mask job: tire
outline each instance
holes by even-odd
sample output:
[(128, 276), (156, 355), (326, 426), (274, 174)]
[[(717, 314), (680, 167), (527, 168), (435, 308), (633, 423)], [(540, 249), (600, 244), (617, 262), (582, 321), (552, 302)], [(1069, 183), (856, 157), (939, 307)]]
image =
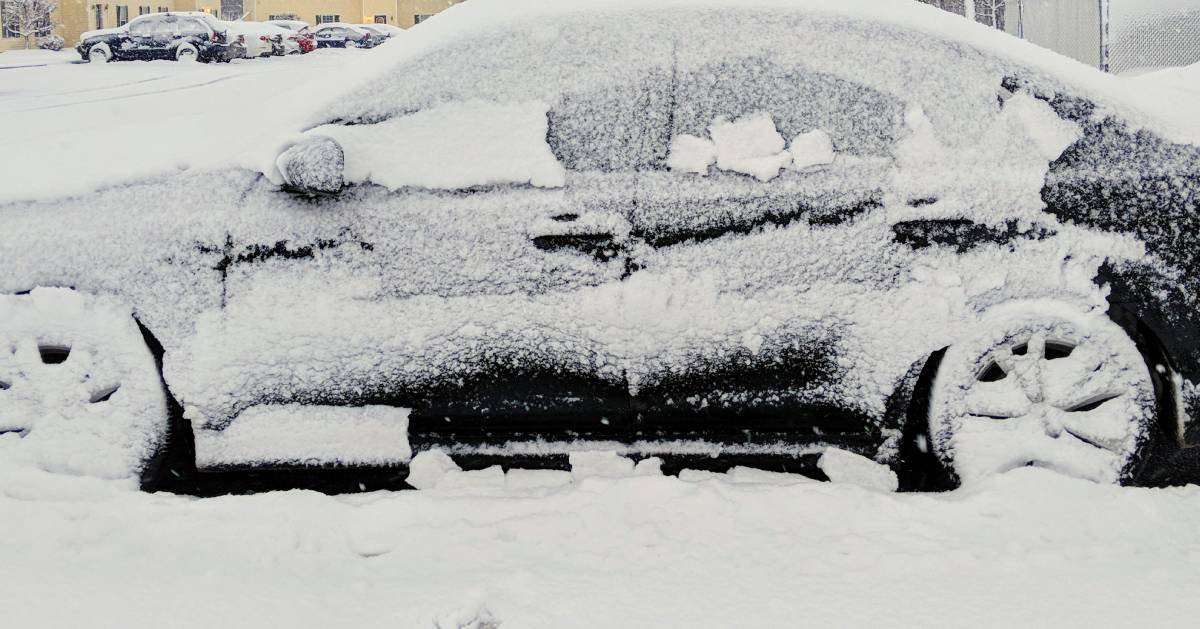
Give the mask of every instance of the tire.
[(106, 63), (112, 61), (113, 57), (111, 49), (106, 43), (100, 43), (94, 45), (88, 49), (87, 56), (88, 63)]
[(1072, 307), (1053, 304), (1009, 304), (984, 317), (976, 331), (947, 349), (939, 365), (931, 389), (928, 413), (929, 442), (935, 456), (961, 484), (970, 484), (1017, 467), (1038, 466), (1104, 484), (1128, 480), (1135, 464), (1145, 452), (1157, 420), (1158, 405), (1153, 378), (1135, 342), (1115, 323), (1102, 313), (1081, 313)]
[(195, 62), (199, 60), (200, 55), (199, 51), (195, 45), (188, 43), (183, 43), (176, 47), (175, 54), (176, 61), (185, 62)]
[(138, 479), (145, 467), (164, 444), (168, 427), (168, 400), (155, 359), (129, 309), (109, 298), (87, 296), (68, 289), (40, 288), (26, 295), (0, 295), (0, 433), (17, 433), (0, 435), (0, 458), (23, 461), (46, 471), (111, 479)]

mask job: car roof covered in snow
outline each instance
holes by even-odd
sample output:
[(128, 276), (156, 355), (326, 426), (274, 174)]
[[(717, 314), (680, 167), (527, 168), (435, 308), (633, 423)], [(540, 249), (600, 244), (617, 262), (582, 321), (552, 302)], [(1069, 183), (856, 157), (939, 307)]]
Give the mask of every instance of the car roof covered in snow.
[[(558, 101), (564, 94), (577, 93), (586, 85), (633, 80), (651, 70), (683, 63), (694, 66), (734, 57), (781, 60), (840, 77), (901, 97), (959, 98), (955, 90), (985, 76), (994, 82), (1011, 75), (1052, 92), (1060, 88), (1114, 109), (1135, 126), (1149, 126), (1173, 140), (1200, 144), (1200, 128), (1152, 94), (1132, 92), (1120, 79), (997, 30), (918, 3), (881, 0), (659, 0), (649, 3), (627, 0), (511, 0), (500, 5), (489, 3), (456, 5), (409, 33), (404, 46), (381, 51), (372, 58), (375, 73), (370, 88), (339, 96), (313, 119), (314, 124), (336, 120), (376, 121), (438, 103), (463, 98)], [(413, 71), (431, 81), (414, 80)]]

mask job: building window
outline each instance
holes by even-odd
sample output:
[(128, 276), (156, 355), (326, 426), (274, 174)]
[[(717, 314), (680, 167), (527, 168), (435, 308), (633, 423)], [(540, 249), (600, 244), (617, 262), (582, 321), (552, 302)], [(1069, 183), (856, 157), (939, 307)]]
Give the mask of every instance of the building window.
[(116, 8), (116, 22), (118, 27), (127, 24), (129, 20), (129, 13), (127, 5), (118, 5)]
[(373, 22), (377, 24), (387, 24), (387, 15), (374, 15), (373, 18)]
[(298, 16), (294, 14), (276, 14), (269, 16), (269, 20), (282, 20), (293, 21), (298, 20)]
[(100, 29), (104, 28), (104, 20), (103, 5), (99, 4), (92, 5), (94, 17), (95, 27), (96, 29)]
[(148, 14), (152, 11), (150, 6), (139, 6), (138, 11), (139, 9), (139, 16)]
[(315, 24), (318, 25), (327, 23), (331, 23), (340, 22), (340, 15), (316, 15)]
[(169, 7), (160, 6), (158, 7), (157, 8), (157, 12), (160, 13), (165, 13), (169, 12)]
[(415, 14), (414, 17), (414, 24), (419, 24), (428, 19), (434, 16), (432, 14)]

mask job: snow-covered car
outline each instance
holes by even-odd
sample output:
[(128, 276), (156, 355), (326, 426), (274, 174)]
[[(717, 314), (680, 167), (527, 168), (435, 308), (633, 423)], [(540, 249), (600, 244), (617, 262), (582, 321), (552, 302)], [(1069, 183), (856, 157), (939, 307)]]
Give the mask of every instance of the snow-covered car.
[(374, 22), (363, 24), (361, 26), (378, 31), (385, 35), (387, 37), (394, 37), (403, 33), (405, 29), (394, 25), (383, 23)]
[(296, 20), (271, 20), (266, 23), (284, 28), (292, 33), (291, 37), (298, 45), (301, 53), (305, 53), (312, 52), (316, 46), (315, 39), (310, 25), (302, 21)]
[(372, 48), (382, 41), (382, 37), (375, 33), (351, 24), (337, 23), (326, 23), (318, 26), (313, 30), (317, 48)]
[[(232, 41), (239, 45), (242, 56), (249, 59), (285, 54), (286, 50), (284, 37), (288, 34), (284, 29), (274, 25), (257, 22), (237, 20), (225, 22)], [(298, 43), (294, 49), (299, 50)]]
[(387, 25), (370, 23), (368, 24), (360, 24), (358, 27), (371, 33), (375, 36), (376, 46), (388, 40), (396, 34), (392, 29), (396, 31), (402, 31), (397, 27), (390, 27)]
[(904, 488), (938, 488), (1033, 464), (1105, 483), (1163, 484), (1196, 480), (1200, 437), (1200, 146), (1195, 129), (1137, 102), (1118, 79), (918, 3), (759, 0), (628, 6), (603, 0), (461, 4), (407, 36), (404, 50), (379, 52), (380, 75), (324, 105), (259, 167), (192, 170), (67, 197), (0, 204), (0, 432), (0, 443), (52, 470), (112, 476), (142, 474), (144, 486), (202, 493), (297, 485), (336, 490), (399, 486), (414, 453), (439, 448), (461, 466), (561, 467), (579, 450), (613, 450), (633, 458), (660, 457), (664, 471), (749, 465), (820, 476), (819, 458), (830, 448), (846, 449), (892, 467)]
[(75, 49), (85, 61), (95, 61), (172, 59), (184, 61), (228, 61), (229, 41), (223, 23), (204, 12), (148, 13), (133, 19), (127, 24), (117, 28), (89, 31), (82, 34)]

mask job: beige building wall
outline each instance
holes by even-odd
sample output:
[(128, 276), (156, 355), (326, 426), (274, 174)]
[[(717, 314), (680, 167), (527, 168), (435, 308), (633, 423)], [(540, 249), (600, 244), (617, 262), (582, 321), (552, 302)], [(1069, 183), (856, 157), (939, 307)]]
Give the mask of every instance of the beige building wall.
[(355, 24), (379, 21), (402, 27), (412, 26), (418, 18), (433, 15), (464, 0), (243, 0), (243, 11), (247, 20), (264, 21), (274, 16), (293, 16), (297, 19), (315, 25), (318, 15), (337, 16), (339, 21)]
[[(81, 33), (99, 28), (108, 28), (119, 26), (118, 17), (124, 15), (128, 21), (143, 13), (166, 11), (191, 11), (198, 10), (198, 5), (212, 3), (206, 0), (124, 0), (116, 2), (107, 2), (91, 0), (59, 0), (59, 5), (54, 17), (56, 27), (54, 32), (64, 38), (64, 49), (77, 45)], [(24, 39), (0, 37), (0, 51), (20, 49), (25, 47)], [(97, 14), (99, 14), (99, 26), (97, 22)]]

